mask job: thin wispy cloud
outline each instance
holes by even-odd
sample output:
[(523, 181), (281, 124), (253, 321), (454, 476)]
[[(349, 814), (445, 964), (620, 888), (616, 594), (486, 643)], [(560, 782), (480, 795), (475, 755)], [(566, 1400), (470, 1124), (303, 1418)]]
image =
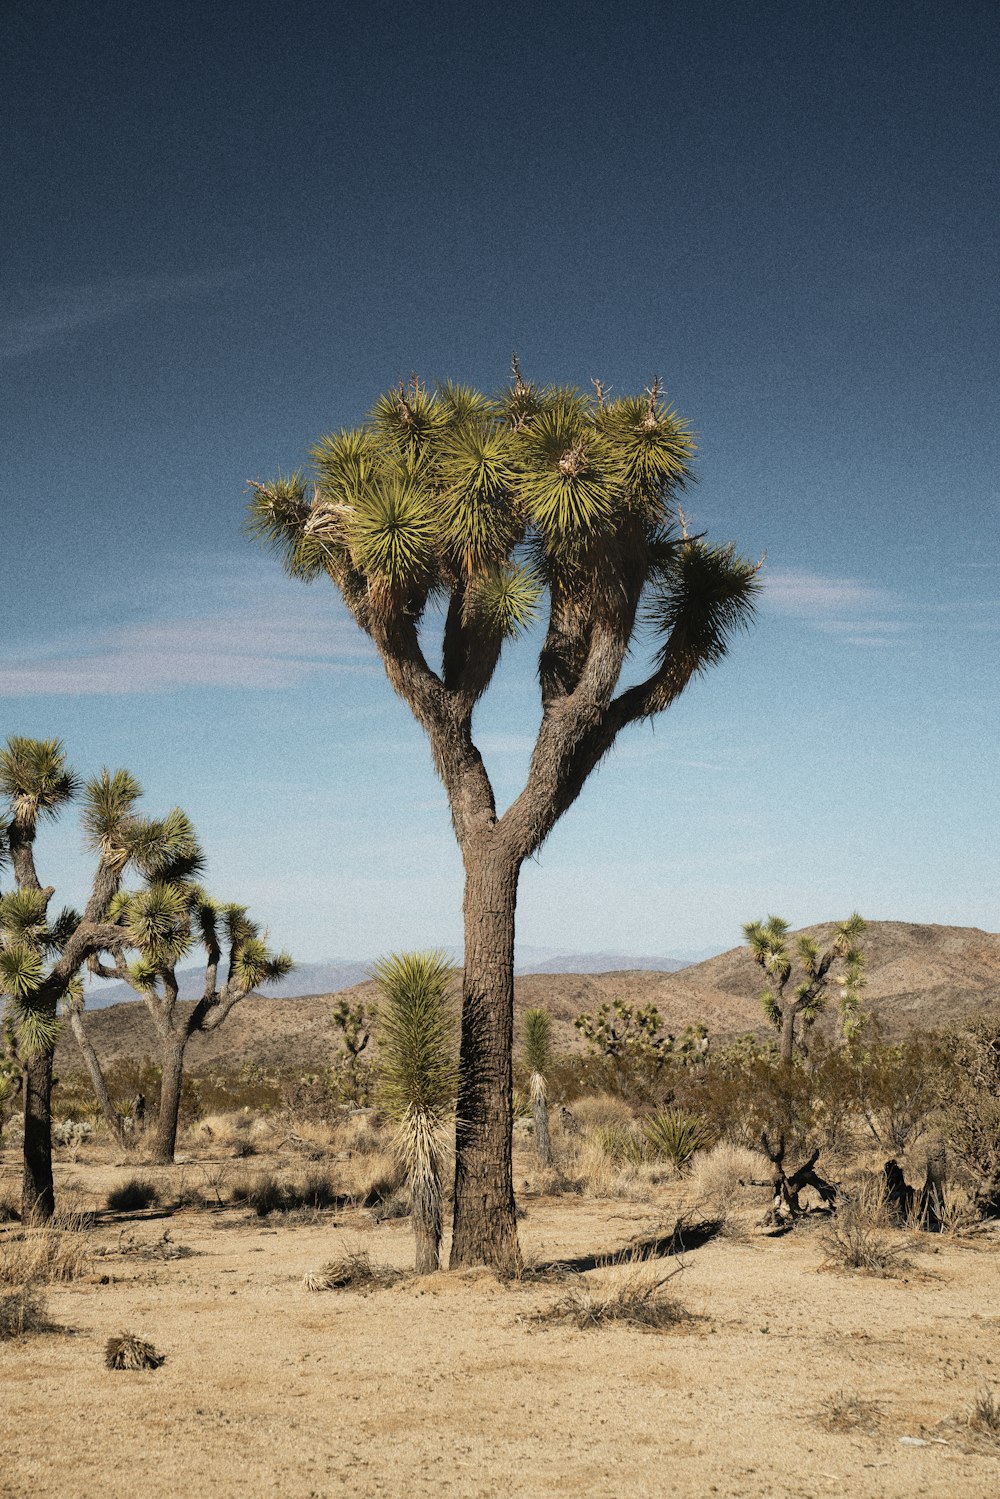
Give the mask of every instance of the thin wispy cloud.
[(152, 621), (123, 626), (96, 637), (57, 644), (29, 655), (0, 657), (0, 693), (11, 696), (65, 695), (78, 696), (169, 692), (194, 687), (279, 689), (298, 683), (309, 676), (376, 671), (374, 653), (351, 624), (300, 604), (270, 601), (256, 608), (252, 603), (216, 616)]
[(7, 304), (0, 313), (0, 361), (14, 360), (56, 343), (83, 329), (112, 321), (138, 308), (156, 303), (186, 301), (232, 285), (237, 276), (232, 270), (183, 275), (142, 276), (114, 278), (78, 284), (55, 284), (15, 287), (7, 298)]
[(823, 632), (839, 635), (848, 643), (860, 647), (882, 647), (894, 644), (908, 631), (908, 623), (898, 617), (899, 602), (886, 591), (856, 578), (831, 577), (804, 571), (774, 570), (765, 576), (763, 607), (774, 613), (808, 622)]

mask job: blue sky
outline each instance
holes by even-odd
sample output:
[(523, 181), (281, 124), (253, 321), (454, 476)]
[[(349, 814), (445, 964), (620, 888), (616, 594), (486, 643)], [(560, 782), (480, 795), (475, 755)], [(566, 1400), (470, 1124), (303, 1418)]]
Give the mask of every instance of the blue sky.
[[(360, 419), (381, 388), (412, 369), (493, 388), (504, 379), (512, 347), (532, 377), (634, 390), (658, 373), (699, 434), (699, 484), (688, 500), (694, 523), (766, 560), (767, 587), (756, 628), (655, 727), (627, 735), (522, 877), (519, 936), (534, 947), (667, 953), (731, 946), (743, 920), (776, 909), (797, 924), (846, 914), (998, 927), (997, 166), (996, 6), (746, 4), (423, 6), (398, 13), (335, 5), (15, 4), (0, 19), (11, 147), (0, 170), (17, 232), (6, 236), (0, 306), (0, 481), (4, 550), (0, 731), (60, 736), (80, 771), (127, 763), (143, 781), (151, 811), (180, 802), (197, 822), (218, 894), (244, 900), (302, 960), (461, 940), (461, 866), (423, 740), (329, 587), (291, 584), (240, 536), (245, 480), (299, 464), (317, 435)], [(538, 717), (531, 639), (515, 647), (479, 717), (479, 736), (502, 803), (517, 792)], [(46, 878), (78, 898), (87, 868), (70, 818), (40, 850)]]

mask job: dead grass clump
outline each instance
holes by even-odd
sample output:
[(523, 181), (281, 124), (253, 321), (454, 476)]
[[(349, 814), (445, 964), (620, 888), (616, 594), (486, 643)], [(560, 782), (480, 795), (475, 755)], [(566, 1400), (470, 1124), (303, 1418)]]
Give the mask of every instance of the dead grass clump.
[(317, 1271), (308, 1273), (304, 1278), (303, 1283), (307, 1289), (314, 1292), (349, 1289), (359, 1291), (363, 1293), (392, 1286), (404, 1278), (404, 1272), (390, 1265), (373, 1262), (366, 1251), (350, 1251), (340, 1258), (329, 1262)]
[(575, 1121), (581, 1129), (588, 1132), (616, 1126), (627, 1127), (633, 1123), (633, 1111), (625, 1101), (612, 1094), (602, 1093), (578, 1098), (574, 1101), (572, 1110)]
[(352, 1201), (367, 1208), (378, 1208), (381, 1204), (389, 1201), (404, 1186), (405, 1170), (401, 1161), (394, 1151), (380, 1150), (374, 1153), (355, 1156), (343, 1164), (344, 1195)]
[(25, 1336), (31, 1333), (45, 1331), (48, 1327), (45, 1301), (36, 1284), (26, 1284), (9, 1288), (0, 1288), (0, 1342)]
[(230, 1191), (230, 1201), (235, 1205), (245, 1205), (253, 1209), (257, 1216), (263, 1218), (274, 1212), (281, 1211), (287, 1207), (285, 1190), (274, 1173), (265, 1170), (252, 1173), (243, 1173), (234, 1179)]
[(146, 1209), (158, 1203), (160, 1196), (157, 1186), (147, 1178), (133, 1177), (112, 1189), (108, 1194), (106, 1201), (108, 1209), (114, 1211), (138, 1211)]
[(16, 1288), (55, 1282), (71, 1282), (86, 1274), (90, 1264), (90, 1251), (86, 1242), (76, 1235), (47, 1224), (37, 1228), (29, 1228), (5, 1240), (0, 1251), (0, 1287)]
[(976, 1397), (968, 1417), (968, 1424), (971, 1429), (981, 1435), (990, 1437), (1000, 1443), (1000, 1403), (991, 1389), (985, 1387)]
[(975, 1233), (980, 1229), (982, 1220), (975, 1199), (966, 1187), (956, 1183), (947, 1183), (933, 1193), (932, 1200), (933, 1210), (940, 1232), (950, 1237), (960, 1238)]
[(369, 1111), (350, 1114), (340, 1123), (327, 1143), (335, 1146), (338, 1151), (350, 1155), (371, 1156), (386, 1153), (392, 1136), (376, 1113)]
[(884, 1420), (884, 1411), (877, 1403), (858, 1394), (841, 1390), (825, 1401), (818, 1415), (819, 1422), (827, 1431), (845, 1434), (855, 1432), (872, 1435), (877, 1433)]
[(120, 1336), (109, 1338), (106, 1344), (104, 1361), (107, 1368), (117, 1370), (157, 1369), (165, 1362), (165, 1356), (157, 1352), (153, 1345), (130, 1332), (124, 1331)]
[(563, 1324), (586, 1330), (617, 1324), (645, 1331), (666, 1331), (691, 1320), (691, 1315), (679, 1300), (665, 1290), (666, 1284), (682, 1272), (683, 1267), (676, 1267), (665, 1277), (651, 1278), (646, 1274), (635, 1274), (604, 1291), (596, 1290), (581, 1277), (576, 1285), (551, 1307), (537, 1315), (535, 1320), (543, 1325)]
[(698, 1151), (692, 1159), (691, 1184), (697, 1200), (718, 1209), (726, 1208), (746, 1184), (756, 1182), (770, 1182), (774, 1174), (773, 1166), (761, 1152), (721, 1140), (710, 1149)]
[(5, 1194), (0, 1194), (0, 1223), (4, 1223), (20, 1221), (20, 1213), (12, 1196)]
[(865, 1183), (853, 1194), (844, 1192), (821, 1240), (828, 1262), (840, 1269), (890, 1278), (910, 1267), (905, 1241), (891, 1237), (886, 1228), (888, 1217), (885, 1194), (878, 1184)]

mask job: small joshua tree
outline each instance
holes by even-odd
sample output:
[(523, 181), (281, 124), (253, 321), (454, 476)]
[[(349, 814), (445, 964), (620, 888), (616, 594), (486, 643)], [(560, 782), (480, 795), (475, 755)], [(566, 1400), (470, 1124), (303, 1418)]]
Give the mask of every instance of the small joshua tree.
[(371, 1066), (361, 1059), (369, 1044), (374, 1016), (361, 1000), (354, 1007), (342, 998), (332, 1010), (332, 1020), (338, 1032), (342, 1052), (336, 1059), (334, 1073), (341, 1097), (352, 1105), (366, 1106), (370, 1103), (371, 1081)]
[(541, 1165), (552, 1166), (553, 1158), (548, 1116), (548, 1088), (547, 1077), (551, 1064), (551, 1017), (545, 1009), (534, 1008), (526, 1011), (522, 1020), (523, 1032), (524, 1060), (529, 1074), (529, 1093), (533, 1114), (536, 1147)]
[(417, 1273), (430, 1273), (439, 1269), (442, 1231), (442, 1172), (447, 1149), (445, 1132), (453, 1117), (457, 1078), (452, 1013), (448, 998), (455, 971), (441, 952), (393, 954), (374, 965), (373, 974), (381, 994), (379, 1040), (379, 1101), (396, 1124), (396, 1144), (407, 1172), (411, 1196)]
[(825, 1007), (835, 964), (840, 970), (836, 975), (841, 992), (839, 1002), (842, 1037), (848, 1041), (861, 1025), (860, 992), (864, 985), (864, 955), (860, 942), (866, 924), (856, 912), (838, 926), (832, 943), (822, 955), (816, 941), (805, 932), (796, 937), (796, 954), (803, 975), (790, 994), (786, 992), (793, 975), (794, 961), (788, 946), (789, 922), (771, 914), (765, 922), (752, 921), (742, 927), (753, 958), (770, 979), (760, 998), (767, 1017), (780, 1033), (780, 1055), (783, 1063), (792, 1062), (796, 1043), (796, 1023), (800, 1018), (805, 1027), (811, 1026)]
[[(103, 976), (123, 978), (145, 1003), (159, 1035), (161, 1054), (161, 1090), (157, 1124), (149, 1151), (153, 1162), (170, 1163), (174, 1157), (182, 1088), (185, 1050), (192, 1034), (217, 1030), (240, 1002), (256, 989), (285, 976), (294, 966), (288, 953), (273, 954), (266, 945), (266, 937), (242, 905), (218, 903), (196, 884), (152, 882), (138, 892), (120, 892), (111, 903), (111, 912), (123, 927), (126, 946), (140, 954), (131, 964), (119, 955), (113, 968), (94, 965)], [(190, 1010), (179, 1006), (178, 963), (199, 945), (207, 958), (202, 995)], [(225, 975), (220, 984), (220, 968), (224, 968)]]
[(675, 1036), (665, 1031), (660, 1013), (655, 1005), (650, 1004), (636, 1008), (620, 1000), (601, 1004), (596, 1012), (580, 1015), (573, 1023), (586, 1040), (592, 1054), (605, 1060), (611, 1070), (610, 1085), (623, 1095), (637, 1094), (644, 1098), (656, 1093), (657, 1083), (675, 1055)]
[[(15, 888), (0, 897), (0, 997), (5, 997), (9, 1037), (23, 1075), (24, 1123), (24, 1166), (21, 1213), (25, 1221), (50, 1219), (54, 1211), (51, 1118), (52, 1069), (60, 1002), (79, 1002), (81, 968), (103, 952), (120, 953), (128, 937), (111, 908), (126, 869), (166, 882), (190, 876), (197, 862), (190, 826), (178, 808), (162, 819), (143, 818), (134, 811), (141, 789), (127, 770), (105, 771), (83, 784), (69, 767), (60, 741), (10, 736), (0, 752), (0, 796), (7, 804), (0, 830), (0, 851), (12, 864)], [(78, 795), (82, 800), (85, 838), (97, 857), (90, 895), (82, 914), (66, 908), (55, 917), (48, 913), (55, 887), (42, 887), (36, 867), (35, 842), (40, 823), (55, 816)]]

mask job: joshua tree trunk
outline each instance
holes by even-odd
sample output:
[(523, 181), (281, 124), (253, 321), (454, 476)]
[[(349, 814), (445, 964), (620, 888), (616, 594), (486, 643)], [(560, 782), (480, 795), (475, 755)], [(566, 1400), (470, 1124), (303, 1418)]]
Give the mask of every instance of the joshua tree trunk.
[(417, 1274), (428, 1274), (437, 1272), (440, 1268), (440, 1251), (442, 1232), (442, 1214), (441, 1187), (435, 1171), (431, 1177), (412, 1183), (412, 1214), (415, 1245), (415, 1269)]
[(548, 1167), (553, 1164), (553, 1157), (548, 1116), (548, 1101), (545, 1080), (540, 1074), (536, 1073), (531, 1076), (530, 1087), (536, 1146), (539, 1159), (542, 1165)]
[(797, 1013), (796, 1005), (789, 1004), (785, 1008), (782, 1015), (781, 1044), (780, 1050), (781, 1062), (788, 1064), (792, 1063), (795, 1040), (795, 1024)]
[(161, 1049), (162, 1069), (160, 1099), (157, 1123), (150, 1149), (150, 1160), (157, 1164), (172, 1164), (174, 1157), (183, 1079), (183, 1068), (186, 1037), (172, 1035), (165, 1038)]
[(122, 1149), (126, 1149), (129, 1143), (121, 1117), (112, 1103), (98, 1057), (86, 1031), (82, 1015), (77, 1009), (71, 1008), (69, 1017), (72, 1029), (87, 1068), (97, 1101), (106, 1124), (113, 1137)]
[(456, 1137), (457, 1150), (454, 1227), (450, 1265), (488, 1264), (505, 1274), (517, 1273), (521, 1263), (517, 1237), (511, 1161), (509, 1148), (512, 1126), (513, 977), (515, 916), (519, 863), (496, 845), (467, 847), (464, 916), (465, 961)]
[(53, 1046), (46, 1046), (33, 1053), (24, 1061), (24, 1127), (22, 1205), (22, 1219), (23, 1223), (48, 1221), (54, 1214), (54, 1191), (51, 1142), (51, 1105)]

